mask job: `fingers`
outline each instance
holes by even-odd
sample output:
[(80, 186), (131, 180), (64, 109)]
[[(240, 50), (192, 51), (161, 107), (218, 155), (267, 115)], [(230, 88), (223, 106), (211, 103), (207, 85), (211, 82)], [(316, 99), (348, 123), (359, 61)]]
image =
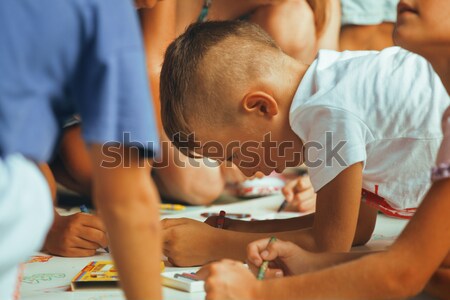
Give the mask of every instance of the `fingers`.
[(211, 264), (206, 264), (208, 265), (205, 265), (196, 272), (196, 274), (201, 280), (205, 280), (210, 274), (210, 268)]
[(285, 198), (288, 202), (292, 202), (294, 200), (294, 196), (296, 192), (297, 188), (297, 186), (302, 183), (300, 183), (301, 177), (298, 178), (287, 183), (286, 184), (282, 189), (282, 192)]
[[(247, 249), (247, 256), (249, 261), (257, 267), (261, 265), (264, 260), (271, 260), (267, 258), (268, 253), (267, 251), (269, 240), (271, 239), (267, 238), (266, 239), (262, 239), (248, 244)], [(275, 243), (271, 243), (272, 246)], [(274, 242), (277, 243), (278, 241)]]
[[(96, 245), (95, 249), (100, 248), (104, 248), (108, 246), (108, 242), (107, 237), (105, 232), (91, 227), (84, 226), (79, 229), (79, 232), (77, 236), (80, 240), (83, 240), (90, 245)], [(84, 248), (91, 249), (91, 247), (84, 247), (84, 242), (82, 246), (82, 244), (76, 245), (79, 247)]]
[(289, 242), (278, 240), (269, 244), (268, 245), (269, 239), (263, 239), (250, 243), (247, 247), (247, 253), (248, 261), (255, 265), (256, 267), (260, 267), (264, 260), (268, 261), (272, 261), (278, 258), (282, 258), (290, 255), (293, 249), (297, 247), (293, 244)]
[(84, 239), (79, 237), (75, 237), (74, 240), (74, 244), (76, 247), (76, 248), (88, 250), (95, 250), (99, 248), (100, 248), (99, 244)]
[(231, 267), (240, 266), (244, 265), (240, 262), (238, 262), (233, 260), (225, 259), (221, 260), (221, 261), (208, 264), (202, 267), (196, 274), (201, 280), (204, 280), (210, 276), (214, 274), (224, 274), (227, 268)]
[(79, 248), (73, 247), (75, 248), (71, 248), (65, 249), (57, 253), (54, 254), (59, 255), (65, 257), (87, 257), (92, 256), (96, 254), (96, 250), (94, 249), (89, 249)]
[(313, 190), (312, 188), (304, 191), (300, 193), (295, 194), (294, 196), (294, 200), (293, 201), (289, 203), (288, 207), (285, 209), (288, 211), (295, 211), (306, 212), (315, 210), (316, 199), (316, 195)]
[(79, 222), (83, 224), (84, 226), (91, 227), (98, 230), (105, 232), (106, 232), (106, 229), (102, 221), (98, 216), (90, 214), (82, 213), (77, 213), (75, 216), (77, 217)]

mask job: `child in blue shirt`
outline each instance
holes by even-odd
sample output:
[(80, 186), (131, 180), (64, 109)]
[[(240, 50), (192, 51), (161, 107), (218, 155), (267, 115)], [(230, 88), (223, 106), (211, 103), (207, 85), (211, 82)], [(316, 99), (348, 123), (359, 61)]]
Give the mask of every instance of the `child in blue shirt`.
[[(111, 248), (122, 278), (122, 285), (129, 299), (157, 299), (161, 297), (159, 277), (161, 252), (158, 210), (159, 196), (150, 178), (150, 161), (160, 150), (146, 74), (144, 54), (136, 13), (131, 2), (123, 0), (90, 0), (84, 1), (26, 0), (20, 1), (8, 0), (0, 2), (0, 79), (0, 181), (0, 251), (2, 255), (0, 262), (0, 299), (12, 299), (19, 266), (31, 253), (40, 249), (53, 217), (51, 196), (46, 181), (35, 165), (48, 161), (52, 156), (61, 134), (62, 125), (69, 116), (77, 113), (83, 118), (82, 136), (88, 145), (93, 171), (93, 196), (109, 235)], [(154, 1), (146, 1), (145, 5), (154, 5)]]

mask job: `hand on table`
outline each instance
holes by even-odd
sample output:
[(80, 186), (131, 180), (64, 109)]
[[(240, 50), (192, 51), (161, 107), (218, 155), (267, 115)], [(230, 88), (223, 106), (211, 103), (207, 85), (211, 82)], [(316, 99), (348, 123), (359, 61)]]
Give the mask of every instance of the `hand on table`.
[(56, 255), (68, 257), (83, 257), (95, 255), (97, 248), (104, 248), (108, 246), (108, 242), (105, 228), (101, 220), (98, 216), (82, 213), (78, 213), (67, 216), (61, 216), (56, 213), (54, 222), (48, 234), (43, 248), (50, 253)]
[(205, 223), (186, 218), (181, 218), (177, 219), (166, 219), (162, 220), (163, 234), (163, 254), (168, 257), (170, 263), (176, 266), (192, 266), (205, 264), (214, 260), (214, 255), (217, 251), (217, 246), (215, 237), (220, 233), (221, 229), (214, 228)]
[(293, 243), (277, 240), (268, 245), (269, 239), (262, 239), (251, 243), (247, 246), (247, 262), (250, 270), (257, 276), (260, 267), (264, 260), (269, 261), (269, 267), (265, 274), (265, 278), (276, 278), (286, 276), (296, 275), (311, 271), (315, 269), (315, 266), (320, 256), (302, 249)]
[(257, 293), (261, 284), (244, 265), (240, 262), (229, 260), (222, 260), (222, 261), (209, 264), (201, 268), (197, 273), (199, 278), (205, 281), (204, 289), (207, 294), (206, 297), (207, 300), (239, 300), (244, 299), (248, 300), (253, 299), (258, 299)]
[(316, 194), (311, 183), (309, 176), (301, 176), (296, 179), (289, 182), (286, 185), (282, 190), (282, 192), (288, 202), (288, 205), (285, 210), (289, 211), (310, 212), (315, 211), (316, 199)]

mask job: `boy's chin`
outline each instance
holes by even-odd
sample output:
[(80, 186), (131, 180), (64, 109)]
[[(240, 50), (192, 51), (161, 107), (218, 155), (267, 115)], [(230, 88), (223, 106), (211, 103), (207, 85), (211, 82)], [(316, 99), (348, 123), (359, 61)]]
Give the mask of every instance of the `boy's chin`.
[(414, 35), (414, 31), (413, 31), (408, 28), (404, 28), (407, 26), (396, 26), (393, 35), (394, 44), (405, 49), (414, 52), (421, 49), (420, 48), (421, 43), (417, 41), (417, 37), (415, 36)]

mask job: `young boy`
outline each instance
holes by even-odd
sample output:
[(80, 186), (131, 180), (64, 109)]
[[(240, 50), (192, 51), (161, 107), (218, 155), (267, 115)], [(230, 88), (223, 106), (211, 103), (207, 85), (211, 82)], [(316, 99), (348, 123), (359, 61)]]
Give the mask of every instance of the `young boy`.
[[(256, 280), (242, 265), (229, 261), (210, 265), (199, 272), (204, 277), (209, 276), (205, 285), (209, 299), (391, 299), (408, 298), (418, 293), (423, 289), (432, 295), (441, 299), (450, 299), (450, 123), (450, 107), (445, 112), (442, 120), (444, 139), (438, 155), (437, 167), (433, 169), (432, 176), (433, 185), (411, 220), (399, 238), (387, 251), (371, 255), (352, 261), (361, 255), (357, 253), (337, 254), (315, 254), (309, 253), (289, 243), (278, 241), (267, 247), (267, 239), (249, 244), (248, 259), (252, 270), (261, 265), (263, 259), (272, 261), (274, 269), (268, 270), (267, 275), (290, 275), (312, 272), (304, 275), (262, 282)], [(398, 44), (427, 58), (441, 78), (449, 94), (450, 92), (450, 18), (450, 1), (426, 0), (400, 1), (398, 8), (398, 20), (394, 37)], [(233, 291), (232, 295), (224, 291)]]
[[(168, 220), (164, 222), (164, 252), (174, 263), (182, 265), (203, 263), (225, 257), (244, 260), (246, 245), (254, 239), (271, 236), (274, 231), (280, 239), (287, 239), (310, 251), (348, 251), (352, 245), (364, 243), (370, 239), (375, 223), (378, 209), (392, 216), (410, 217), (429, 187), (429, 167), (435, 159), (442, 136), (439, 119), (450, 101), (440, 80), (423, 58), (399, 48), (390, 48), (380, 52), (345, 52), (321, 51), (312, 66), (302, 65), (283, 53), (264, 32), (254, 25), (238, 22), (212, 22), (192, 26), (168, 48), (161, 76), (161, 91), (163, 122), (166, 131), (180, 150), (190, 155), (201, 155), (223, 161), (233, 161), (247, 176), (259, 171), (267, 174), (275, 170), (280, 172), (287, 166), (306, 162), (317, 197), (316, 214), (305, 221), (301, 219), (253, 222), (244, 229), (242, 223), (228, 222), (229, 228), (254, 232), (232, 232), (218, 229), (190, 220)], [(201, 242), (192, 240), (193, 235), (201, 237)]]
[[(115, 0), (55, 1), (13, 0), (0, 2), (0, 97), (0, 254), (0, 299), (12, 300), (18, 277), (18, 265), (41, 247), (53, 217), (51, 196), (47, 183), (36, 165), (49, 160), (53, 153), (64, 122), (72, 114), (80, 114), (83, 120), (83, 137), (88, 145), (93, 177), (93, 197), (108, 232), (115, 261), (121, 274), (121, 283), (128, 299), (161, 299), (160, 279), (161, 236), (158, 212), (159, 197), (150, 178), (149, 161), (158, 152), (159, 144), (146, 75), (144, 53), (135, 11), (130, 1)], [(146, 5), (154, 5), (154, 1), (146, 1)]]

